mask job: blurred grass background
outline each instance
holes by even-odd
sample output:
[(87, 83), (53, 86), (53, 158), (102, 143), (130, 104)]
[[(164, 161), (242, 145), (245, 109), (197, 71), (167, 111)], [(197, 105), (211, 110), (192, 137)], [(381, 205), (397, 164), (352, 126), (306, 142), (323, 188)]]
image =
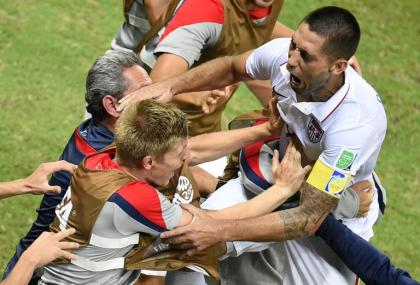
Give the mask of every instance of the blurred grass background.
[[(122, 22), (121, 1), (113, 0), (36, 1), (32, 0), (18, 1), (0, 0), (0, 109), (2, 122), (0, 126), (0, 181), (16, 179), (30, 174), (40, 162), (56, 160), (74, 129), (83, 118), (85, 76), (93, 61), (106, 50)], [(377, 171), (388, 191), (388, 204), (385, 218), (375, 229), (377, 233), (372, 243), (389, 256), (395, 264), (409, 271), (415, 279), (420, 279), (420, 228), (419, 191), (420, 174), (417, 167), (420, 160), (419, 142), (420, 104), (419, 96), (420, 84), (420, 25), (417, 19), (420, 14), (419, 0), (383, 1), (376, 0), (356, 1), (352, 0), (332, 1), (286, 0), (280, 19), (292, 28), (296, 28), (301, 18), (309, 11), (319, 6), (334, 5), (345, 7), (355, 14), (362, 28), (362, 37), (357, 56), (362, 66), (364, 76), (379, 92), (386, 109), (388, 118), (388, 132), (377, 166)], [(41, 198), (36, 196), (23, 196), (0, 201), (0, 271), (4, 268), (19, 238), (27, 232), (35, 216), (35, 210)], [(241, 88), (239, 93), (230, 101), (225, 117), (225, 123), (239, 113), (258, 108), (258, 104), (245, 88)]]

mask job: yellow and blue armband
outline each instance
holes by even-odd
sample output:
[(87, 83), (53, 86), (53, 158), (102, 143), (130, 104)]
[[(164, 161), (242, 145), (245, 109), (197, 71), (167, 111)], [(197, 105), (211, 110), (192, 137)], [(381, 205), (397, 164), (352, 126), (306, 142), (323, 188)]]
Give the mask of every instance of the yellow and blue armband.
[(318, 159), (315, 164), (306, 182), (315, 188), (339, 199), (350, 184), (352, 177), (350, 171), (343, 170), (335, 167), (331, 166), (325, 162), (320, 159)]

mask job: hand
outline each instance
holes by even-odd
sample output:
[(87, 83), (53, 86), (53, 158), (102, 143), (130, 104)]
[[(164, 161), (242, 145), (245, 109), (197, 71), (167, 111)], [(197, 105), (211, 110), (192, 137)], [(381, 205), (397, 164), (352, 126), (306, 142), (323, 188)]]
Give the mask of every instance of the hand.
[(280, 136), (283, 126), (284, 122), (280, 116), (277, 105), (277, 99), (276, 97), (272, 97), (268, 105), (269, 114), (270, 132), (271, 132), (273, 136)]
[(79, 247), (79, 244), (75, 242), (66, 242), (62, 241), (62, 240), (75, 233), (75, 228), (71, 228), (64, 231), (56, 233), (47, 232), (43, 232), (24, 253), (24, 256), (30, 260), (35, 263), (36, 267), (40, 267), (60, 257), (70, 260), (74, 260), (76, 256), (65, 249), (75, 249)]
[(301, 157), (300, 153), (296, 150), (295, 146), (290, 142), (286, 150), (286, 152), (280, 164), (279, 163), (279, 154), (277, 150), (274, 150), (274, 153), (272, 163), (272, 169), (274, 180), (274, 184), (282, 187), (282, 191), (286, 191), (289, 192), (289, 196), (291, 196), (299, 190), (303, 181), (304, 181), (306, 174), (311, 170), (311, 166), (308, 165), (302, 168), (301, 163)]
[(202, 103), (202, 111), (206, 114), (212, 113), (219, 106), (228, 100), (233, 94), (236, 90), (238, 86), (238, 84), (234, 84), (226, 87), (222, 90), (216, 89), (208, 92), (207, 96), (204, 99)]
[(359, 199), (359, 209), (357, 215), (359, 217), (363, 217), (367, 215), (370, 206), (373, 201), (375, 192), (375, 188), (370, 181), (366, 180), (353, 184), (351, 187), (354, 191), (355, 190), (358, 195)]
[(165, 238), (167, 242), (173, 245), (177, 245), (178, 248), (184, 249), (188, 249), (186, 253), (180, 258), (187, 256), (192, 256), (199, 252), (219, 242), (224, 241), (222, 237), (223, 235), (222, 225), (224, 221), (213, 218), (204, 211), (189, 204), (181, 204), (182, 208), (190, 213), (193, 217), (191, 223), (185, 226), (179, 227), (173, 230), (160, 234), (161, 238)]
[(160, 82), (158, 83), (152, 84), (141, 88), (127, 95), (120, 100), (119, 99), (119, 104), (117, 107), (117, 111), (119, 112), (123, 111), (126, 107), (135, 102), (147, 99), (155, 99), (165, 103), (172, 101), (173, 95), (170, 88), (163, 83), (165, 82)]
[(72, 174), (76, 170), (77, 166), (66, 161), (62, 160), (54, 162), (47, 163), (43, 163), (29, 176), (25, 178), (21, 181), (24, 187), (24, 191), (28, 193), (36, 194), (53, 193), (61, 193), (61, 186), (52, 186), (48, 184), (48, 180), (50, 175), (55, 172), (60, 171), (66, 171)]
[(359, 63), (356, 57), (357, 56), (352, 56), (349, 60), (348, 62), (351, 67), (352, 65), (352, 67), (355, 71), (361, 75), (362, 75), (362, 71)]

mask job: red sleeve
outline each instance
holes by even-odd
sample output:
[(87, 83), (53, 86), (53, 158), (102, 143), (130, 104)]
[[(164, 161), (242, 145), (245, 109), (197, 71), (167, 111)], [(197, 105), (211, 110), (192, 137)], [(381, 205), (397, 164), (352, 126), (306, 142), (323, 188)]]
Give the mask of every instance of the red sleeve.
[(156, 189), (149, 185), (143, 182), (134, 182), (126, 185), (117, 191), (116, 194), (122, 198), (118, 200), (114, 198), (116, 203), (130, 216), (143, 224), (151, 223), (161, 228), (166, 229), (166, 225), (162, 210), (162, 204)]
[(161, 41), (169, 34), (176, 29), (183, 26), (200, 23), (207, 22), (223, 24), (224, 20), (224, 6), (220, 0), (185, 0), (172, 18), (167, 26), (163, 35), (161, 36), (160, 41)]

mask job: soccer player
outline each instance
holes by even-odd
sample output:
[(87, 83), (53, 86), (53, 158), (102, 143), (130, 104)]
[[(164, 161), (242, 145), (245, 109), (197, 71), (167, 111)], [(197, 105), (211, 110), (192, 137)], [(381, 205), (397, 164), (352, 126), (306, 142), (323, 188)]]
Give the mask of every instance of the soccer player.
[[(170, 100), (174, 94), (218, 88), (241, 80), (254, 79), (271, 79), (274, 93), (278, 100), (278, 109), (285, 123), (280, 141), (280, 153), (292, 137), (300, 142), (306, 163), (314, 164), (311, 175), (301, 191), (301, 202), (298, 208), (273, 213), (264, 217), (248, 220), (227, 222), (219, 229), (221, 240), (288, 240), (282, 243), (285, 253), (279, 257), (286, 257), (287, 262), (281, 273), (284, 284), (316, 284), (323, 282), (334, 284), (354, 284), (356, 277), (332, 252), (315, 237), (296, 239), (313, 234), (325, 217), (337, 203), (350, 181), (372, 180), (372, 174), (386, 131), (386, 116), (377, 92), (349, 66), (348, 61), (356, 51), (360, 37), (360, 28), (354, 16), (344, 9), (336, 7), (323, 7), (312, 12), (304, 18), (291, 39), (276, 39), (253, 51), (238, 56), (221, 58), (200, 66), (189, 72), (149, 87), (123, 100), (122, 108), (131, 101), (162, 94), (161, 100)], [(366, 217), (347, 219), (343, 221), (352, 230), (368, 240), (373, 234), (372, 227), (378, 218), (380, 201), (374, 200)], [(188, 227), (175, 230), (172, 234), (211, 231), (217, 230), (209, 227), (193, 230)], [(242, 188), (236, 196), (229, 192), (229, 197), (244, 197)], [(199, 248), (207, 246), (208, 241), (195, 243)], [(189, 235), (184, 234), (178, 241), (187, 240)], [(221, 200), (227, 200), (225, 195), (220, 194)]]
[[(115, 131), (115, 146), (86, 157), (73, 175), (71, 186), (56, 211), (56, 217), (50, 228), (55, 232), (74, 226), (77, 232), (68, 239), (81, 243), (81, 247), (74, 251), (78, 258), (67, 264), (51, 264), (45, 267), (40, 284), (62, 283), (81, 284), (89, 284), (94, 281), (98, 283), (131, 284), (137, 280), (141, 269), (173, 270), (185, 267), (218, 276), (215, 263), (218, 252), (214, 249), (200, 258), (183, 261), (175, 258), (178, 251), (167, 250), (165, 244), (153, 242), (152, 238), (158, 236), (160, 232), (190, 223), (194, 217), (180, 207), (179, 202), (190, 203), (195, 195), (196, 187), (192, 177), (182, 176), (182, 184), (171, 191), (163, 192), (155, 187), (165, 187), (181, 167), (187, 163), (193, 165), (222, 155), (250, 142), (271, 136), (274, 129), (269, 121), (257, 126), (239, 130), (208, 134), (188, 139), (187, 120), (184, 113), (171, 105), (165, 105), (154, 100), (145, 100), (132, 105), (123, 112), (117, 123)], [(302, 168), (298, 151), (290, 144), (281, 163), (276, 152), (273, 167), (274, 185), (262, 194), (242, 204), (209, 213), (212, 217), (223, 218), (233, 217), (240, 218), (253, 217), (272, 211), (298, 190), (310, 166)]]

